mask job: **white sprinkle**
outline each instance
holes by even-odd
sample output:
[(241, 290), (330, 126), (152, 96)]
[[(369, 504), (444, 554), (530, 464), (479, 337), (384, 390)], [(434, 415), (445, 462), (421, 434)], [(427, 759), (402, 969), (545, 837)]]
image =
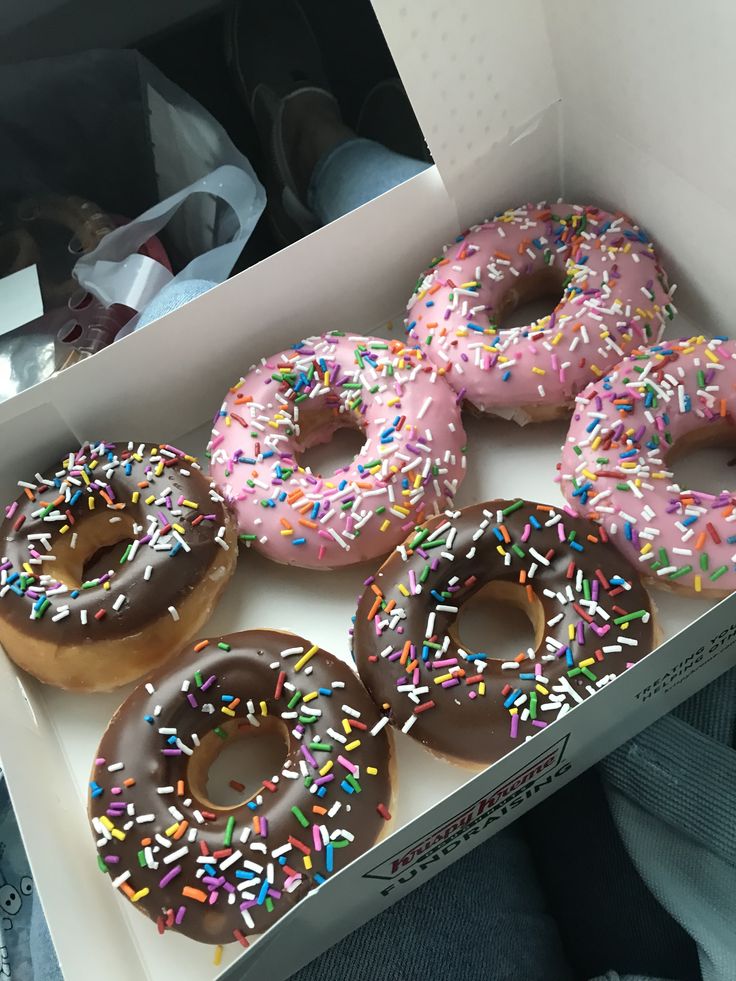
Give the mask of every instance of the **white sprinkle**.
[(242, 856), (242, 852), (238, 850), (231, 855), (226, 858), (220, 862), (219, 867), (219, 871), (224, 871), (232, 865), (236, 863)]
[(377, 735), (388, 723), (388, 717), (382, 717), (370, 731), (371, 736)]
[(331, 535), (344, 550), (349, 550), (349, 546), (341, 537), (334, 528), (331, 527), (327, 529), (329, 534)]
[(429, 615), (427, 621), (427, 626), (425, 632), (425, 638), (431, 638), (434, 632), (435, 614), (433, 610)]
[(561, 677), (559, 682), (559, 686), (565, 689), (573, 698), (576, 702), (581, 703), (583, 702), (583, 699), (573, 687), (565, 676)]
[(424, 416), (432, 401), (432, 397), (427, 397), (424, 402), (418, 413), (417, 418), (421, 420)]
[(170, 864), (188, 854), (190, 850), (189, 850), (188, 846), (183, 846), (183, 847), (175, 851), (168, 854), (162, 859), (165, 864)]

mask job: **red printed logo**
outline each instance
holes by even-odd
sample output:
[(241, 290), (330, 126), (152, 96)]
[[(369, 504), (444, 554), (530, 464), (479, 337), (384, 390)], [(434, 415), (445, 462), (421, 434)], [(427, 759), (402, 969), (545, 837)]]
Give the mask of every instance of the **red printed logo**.
[[(486, 793), (473, 804), (417, 841), (366, 873), (362, 877), (376, 879), (393, 879), (424, 863), (433, 863), (461, 843), (464, 839), (468, 841), (491, 823), (495, 815), (534, 792), (534, 788), (551, 783), (554, 777), (570, 768), (564, 764), (564, 750), (568, 739), (566, 735), (514, 774)], [(483, 839), (478, 838), (473, 844)]]

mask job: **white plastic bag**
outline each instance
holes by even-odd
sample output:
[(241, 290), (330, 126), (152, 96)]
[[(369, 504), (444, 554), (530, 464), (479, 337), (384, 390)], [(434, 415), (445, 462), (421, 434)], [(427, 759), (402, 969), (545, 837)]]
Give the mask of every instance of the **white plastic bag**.
[[(240, 169), (231, 165), (225, 165), (154, 206), (136, 219), (108, 234), (94, 250), (81, 258), (74, 267), (74, 275), (81, 285), (107, 306), (121, 304), (140, 312), (167, 284), (192, 280), (206, 280), (220, 282), (227, 277), (250, 235), (265, 204), (265, 192)], [(178, 274), (174, 274), (152, 257), (138, 254), (138, 248), (167, 225), (185, 203), (198, 205), (201, 210), (209, 210), (213, 199), (227, 203), (236, 220), (235, 230), (224, 222), (212, 222), (208, 227), (211, 247), (193, 258)], [(140, 319), (137, 315), (120, 332), (117, 339), (135, 330)]]
[[(266, 194), (247, 159), (236, 149), (223, 129), (203, 108), (141, 57), (140, 70), (149, 117), (151, 147), (161, 200), (138, 217), (107, 235), (95, 250), (81, 257), (73, 271), (78, 282), (107, 306), (118, 303), (140, 312), (168, 283), (197, 279), (221, 282), (229, 275), (265, 207)], [(173, 274), (152, 257), (137, 254), (140, 245), (166, 228), (178, 254), (188, 260), (183, 269)], [(124, 336), (136, 328), (139, 318), (135, 316), (117, 336)]]
[[(37, 265), (44, 314), (18, 327), (4, 327), (0, 310), (0, 403), (109, 344), (123, 322), (119, 337), (137, 327), (137, 313), (168, 283), (169, 302), (194, 293), (194, 284), (220, 283), (229, 275), (265, 206), (265, 192), (247, 159), (236, 149), (224, 129), (207, 111), (134, 50), (95, 51), (0, 66), (0, 128), (3, 158), (0, 174), (0, 242), (32, 241), (28, 261), (13, 248), (0, 248), (0, 279), (31, 263)], [(57, 214), (59, 202), (79, 218), (82, 207), (112, 231), (85, 246)], [(73, 277), (96, 299), (90, 304)], [(155, 258), (169, 259), (173, 273)], [(177, 283), (193, 284), (177, 292)]]

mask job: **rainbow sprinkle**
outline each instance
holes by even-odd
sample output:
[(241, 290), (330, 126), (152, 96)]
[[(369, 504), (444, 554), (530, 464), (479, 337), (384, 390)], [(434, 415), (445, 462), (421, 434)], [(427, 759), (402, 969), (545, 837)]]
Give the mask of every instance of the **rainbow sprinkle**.
[(563, 450), (560, 475), (563, 491), (571, 502), (602, 523), (620, 547), (640, 563), (643, 573), (665, 586), (685, 587), (697, 593), (728, 594), (736, 587), (736, 526), (736, 493), (727, 489), (715, 494), (680, 485), (671, 467), (672, 454), (692, 440), (729, 443), (733, 429), (734, 389), (730, 381), (736, 350), (726, 338), (696, 336), (637, 350), (603, 378), (576, 397), (576, 409)]
[[(649, 653), (654, 643), (650, 603), (631, 566), (609, 543), (605, 530), (567, 510), (520, 501), (494, 502), (445, 513), (417, 530), (367, 583), (355, 619), (353, 649), (361, 678), (395, 725), (443, 755), (476, 763), (492, 763), (523, 738), (528, 738), (615, 679), (620, 670)], [(539, 634), (533, 646), (512, 655), (496, 651), (491, 632), (486, 651), (466, 649), (455, 625), (463, 604), (489, 583), (504, 583), (535, 624)], [(477, 737), (467, 739), (470, 725)]]

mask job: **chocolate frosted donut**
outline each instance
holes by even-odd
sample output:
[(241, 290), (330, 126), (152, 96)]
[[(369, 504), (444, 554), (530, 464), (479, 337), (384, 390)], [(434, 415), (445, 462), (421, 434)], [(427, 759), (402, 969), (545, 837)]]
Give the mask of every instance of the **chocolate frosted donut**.
[(67, 455), (53, 470), (20, 483), (22, 495), (5, 509), (5, 519), (0, 526), (0, 643), (15, 662), (44, 682), (68, 689), (92, 691), (113, 689), (160, 665), (203, 625), (233, 572), (237, 556), (237, 532), (226, 504), (199, 469), (196, 459), (166, 444), (102, 443), (87, 444)]
[[(566, 509), (521, 501), (495, 501), (444, 514), (421, 527), (394, 552), (368, 584), (358, 606), (352, 645), (361, 679), (392, 722), (437, 754), (467, 765), (489, 765), (598, 690), (656, 646), (652, 604), (632, 564), (609, 543), (604, 529)], [(457, 617), (464, 603), (483, 588), (502, 600), (525, 610), (535, 629), (534, 646), (523, 653), (497, 651), (491, 634), (486, 651), (466, 650), (457, 629)]]
[[(160, 932), (171, 928), (208, 944), (238, 941), (247, 947), (247, 936), (260, 933), (310, 891), (374, 844), (388, 827), (393, 783), (391, 742), (386, 722), (349, 666), (298, 636), (271, 630), (254, 630), (202, 640), (132, 693), (115, 714), (102, 739), (90, 778), (89, 816), (99, 849), (99, 865), (133, 904), (157, 922)], [(284, 762), (279, 773), (267, 772), (240, 804), (220, 807), (208, 798), (207, 772), (225, 745), (242, 738), (243, 752), (257, 757), (261, 733), (278, 734), (283, 740)]]

